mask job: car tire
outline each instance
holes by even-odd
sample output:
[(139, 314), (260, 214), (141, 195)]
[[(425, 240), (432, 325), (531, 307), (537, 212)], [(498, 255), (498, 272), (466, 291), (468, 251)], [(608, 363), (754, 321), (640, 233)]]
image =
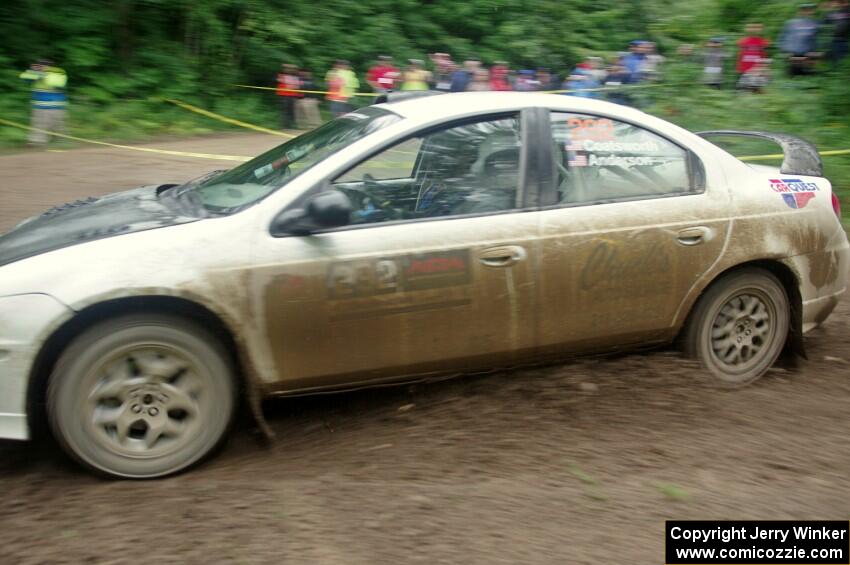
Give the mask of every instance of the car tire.
[(739, 387), (752, 383), (764, 374), (775, 362), (784, 348), (790, 327), (790, 302), (782, 283), (770, 272), (757, 268), (744, 268), (724, 276), (712, 284), (699, 300), (690, 317), (684, 336), (685, 353), (700, 360), (701, 364), (725, 387)]
[(84, 465), (107, 476), (138, 479), (161, 477), (181, 471), (200, 461), (220, 444), (229, 429), (236, 406), (236, 387), (232, 361), (222, 342), (202, 327), (185, 319), (169, 315), (139, 314), (119, 317), (91, 327), (74, 340), (59, 358), (49, 380), (47, 394), (47, 412), (52, 433), (68, 453)]

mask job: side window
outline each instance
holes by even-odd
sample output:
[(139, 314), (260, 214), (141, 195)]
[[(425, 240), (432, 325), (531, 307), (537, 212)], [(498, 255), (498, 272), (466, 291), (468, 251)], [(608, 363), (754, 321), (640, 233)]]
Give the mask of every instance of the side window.
[(551, 121), (557, 176), (559, 201), (564, 204), (583, 203), (692, 193), (692, 183), (688, 165), (689, 155), (683, 148), (660, 136), (637, 126), (608, 118), (579, 114), (551, 112)]
[(349, 195), (353, 205), (352, 224), (362, 224), (399, 220), (501, 212), (517, 208), (521, 146), (520, 122), (517, 115), (457, 125), (406, 140), (366, 160), (333, 181), (333, 186)]
[(412, 138), (395, 146), (392, 150), (383, 152), (379, 155), (362, 163), (338, 179), (338, 183), (355, 182), (362, 179), (368, 175), (377, 180), (383, 180), (407, 178), (413, 178), (415, 162), (422, 142), (422, 138)]

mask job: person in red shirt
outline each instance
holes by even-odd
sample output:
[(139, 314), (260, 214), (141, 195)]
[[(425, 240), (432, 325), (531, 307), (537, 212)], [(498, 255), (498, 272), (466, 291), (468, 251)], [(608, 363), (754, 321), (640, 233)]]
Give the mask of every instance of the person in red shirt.
[(393, 64), (391, 57), (382, 55), (378, 57), (378, 62), (368, 71), (366, 79), (368, 83), (377, 92), (381, 93), (389, 91), (393, 89), (396, 81), (400, 76), (399, 70)]
[(739, 49), (736, 67), (736, 70), (739, 75), (746, 73), (763, 60), (767, 58), (767, 49), (770, 44), (769, 40), (761, 36), (763, 29), (762, 23), (751, 23), (746, 26), (746, 32), (747, 36), (740, 39), (738, 43)]
[(513, 89), (509, 79), (509, 70), (507, 63), (499, 61), (494, 64), (491, 68), (490, 75), (490, 90), (497, 91), (509, 91)]
[(290, 64), (282, 64), (282, 70), (277, 76), (277, 87), (276, 92), (280, 104), (281, 112), (281, 124), (283, 129), (296, 128), (295, 111), (295, 104), (297, 100), (303, 97), (302, 93), (297, 91), (301, 89), (301, 80), (299, 76), (297, 66)]

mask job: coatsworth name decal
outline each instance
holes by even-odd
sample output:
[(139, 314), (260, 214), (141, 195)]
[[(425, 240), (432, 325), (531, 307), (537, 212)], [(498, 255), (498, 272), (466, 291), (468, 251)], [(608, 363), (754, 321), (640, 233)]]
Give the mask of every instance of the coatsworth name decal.
[(787, 178), (782, 179), (769, 179), (770, 185), (773, 191), (781, 194), (786, 204), (793, 209), (799, 209), (804, 208), (811, 199), (815, 197), (815, 193), (819, 191), (818, 186), (814, 183), (805, 182), (799, 179)]

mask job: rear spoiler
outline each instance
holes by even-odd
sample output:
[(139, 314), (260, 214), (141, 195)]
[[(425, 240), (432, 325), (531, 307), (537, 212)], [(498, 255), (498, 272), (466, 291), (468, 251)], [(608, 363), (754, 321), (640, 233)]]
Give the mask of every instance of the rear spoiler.
[(781, 174), (814, 176), (823, 177), (823, 165), (819, 154), (815, 146), (804, 140), (790, 135), (765, 132), (725, 130), (699, 132), (696, 134), (704, 138), (713, 137), (742, 136), (765, 139), (780, 145), (783, 153), (783, 160), (780, 170)]

